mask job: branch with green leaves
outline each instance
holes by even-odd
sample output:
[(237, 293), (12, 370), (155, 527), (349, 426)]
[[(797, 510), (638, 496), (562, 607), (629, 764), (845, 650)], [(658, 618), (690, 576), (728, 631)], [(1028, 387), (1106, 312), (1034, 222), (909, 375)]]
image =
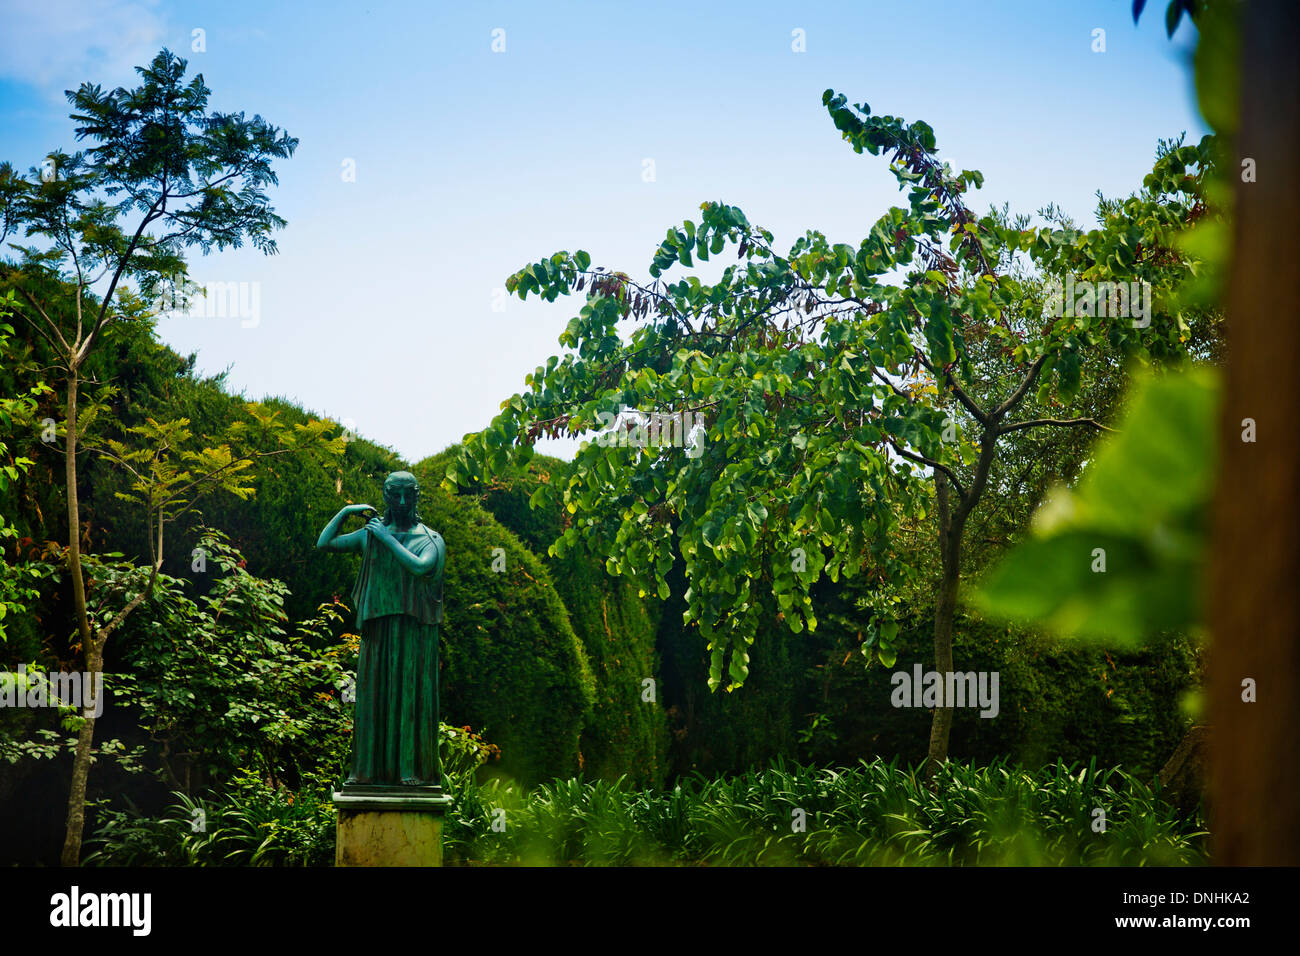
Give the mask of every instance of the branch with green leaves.
[[(539, 436), (596, 435), (579, 450), (567, 484), (539, 486), (533, 503), (558, 495), (568, 521), (552, 553), (580, 547), (604, 558), (608, 572), (635, 578), (644, 593), (668, 594), (667, 573), (679, 554), (687, 572), (685, 621), (696, 624), (711, 648), (710, 685), (732, 689), (744, 682), (759, 615), (772, 612), (796, 633), (817, 627), (810, 589), (820, 579), (865, 574), (878, 595), (867, 647), (892, 661), (890, 610), (900, 587), (921, 586), (921, 569), (895, 544), (901, 528), (918, 525), (938, 504), (932, 477), (941, 473), (954, 494), (949, 515), (957, 535), (989, 482), (1002, 436), (1035, 428), (1105, 423), (1063, 413), (1083, 388), (1084, 356), (1104, 348), (1124, 358), (1163, 359), (1186, 347), (1188, 322), (1171, 290), (1191, 259), (1174, 244), (1175, 231), (1199, 214), (1203, 172), (1210, 159), (1210, 143), (1165, 149), (1140, 193), (1107, 209), (1099, 228), (1085, 233), (1065, 224), (1033, 229), (994, 213), (978, 218), (965, 202), (983, 176), (941, 163), (930, 127), (872, 113), (829, 90), (822, 98), (832, 121), (855, 151), (886, 156), (908, 204), (887, 210), (858, 245), (835, 243), (811, 229), (783, 255), (773, 249), (773, 235), (724, 202), (703, 202), (699, 217), (670, 229), (652, 256), (647, 282), (592, 265), (588, 253), (561, 251), (508, 277), (506, 287), (522, 299), (585, 293), (585, 301), (558, 339), (564, 351), (524, 378), (527, 390), (506, 400), (488, 429), (467, 437), (446, 478), (449, 487), (475, 487), (528, 455)], [(1151, 282), (1154, 306), (1149, 324), (1089, 310), (1050, 312), (1045, 282), (1068, 275), (1082, 282)], [(646, 422), (707, 408), (701, 440), (661, 440)], [(711, 284), (690, 272), (730, 248), (737, 256)], [(1013, 423), (1010, 416), (1030, 402), (1053, 411)]]

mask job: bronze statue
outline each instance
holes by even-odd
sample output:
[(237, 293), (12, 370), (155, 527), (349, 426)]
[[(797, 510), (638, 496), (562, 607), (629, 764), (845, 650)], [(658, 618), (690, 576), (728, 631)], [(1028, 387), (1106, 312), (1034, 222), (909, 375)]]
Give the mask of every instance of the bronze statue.
[[(442, 613), (442, 586), (446, 549), (441, 535), (424, 525), (416, 510), (419, 492), (415, 477), (406, 471), (390, 473), (383, 486), (385, 509), (382, 519), (370, 504), (345, 505), (328, 523), (317, 541), (317, 548), (361, 553), (363, 562), (352, 594), (361, 641), (357, 672), (351, 769), (341, 793), (381, 792), (393, 787), (441, 794), (443, 784), (439, 758), (438, 639)], [(374, 513), (360, 531), (338, 534), (347, 516)]]

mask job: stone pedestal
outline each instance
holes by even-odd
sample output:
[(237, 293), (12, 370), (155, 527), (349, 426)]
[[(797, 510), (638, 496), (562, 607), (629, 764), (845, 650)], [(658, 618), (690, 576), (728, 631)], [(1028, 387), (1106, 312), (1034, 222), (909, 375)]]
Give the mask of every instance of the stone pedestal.
[(335, 866), (442, 866), (442, 824), (452, 798), (437, 787), (347, 787), (333, 794), (338, 813)]

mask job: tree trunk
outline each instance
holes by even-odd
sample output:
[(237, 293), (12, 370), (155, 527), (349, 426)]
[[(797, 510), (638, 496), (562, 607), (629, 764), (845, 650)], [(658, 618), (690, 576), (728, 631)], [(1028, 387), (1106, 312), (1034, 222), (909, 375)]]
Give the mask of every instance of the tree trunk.
[[(938, 511), (940, 548), (942, 563), (942, 574), (935, 612), (934, 635), (935, 668), (942, 675), (953, 670), (952, 640), (954, 619), (960, 575), (959, 554), (960, 532), (953, 520), (948, 480), (942, 472), (935, 472)], [(947, 760), (950, 735), (954, 712), (953, 706), (940, 706), (933, 711), (927, 759), (922, 777), (928, 782), (942, 763)]]
[[(102, 654), (90, 629), (81, 560), (79, 503), (76, 460), (77, 438), (77, 393), (80, 382), (74, 356), (69, 363), (66, 404), (65, 477), (66, 482), (69, 544), (68, 557), (79, 639), (90, 677), (90, 688), (95, 686), (93, 675), (102, 670)], [(60, 861), (65, 866), (77, 866), (79, 861), (84, 825), (86, 790), (91, 758), (94, 728), (93, 710), (86, 706), (86, 696), (83, 692), (82, 699), (84, 721), (78, 736), (67, 813), (65, 838)]]
[[(1237, 182), (1234, 254), (1227, 303), (1229, 357), (1220, 429), (1220, 467), (1214, 512), (1210, 581), (1209, 707), (1212, 726), (1210, 800), (1213, 859), (1217, 865), (1300, 865), (1300, 652), (1300, 534), (1300, 448), (1294, 429), (1300, 418), (1300, 274), (1299, 201), (1294, 160), (1300, 153), (1300, 110), (1294, 92), (1300, 85), (1295, 38), (1300, 31), (1300, 9), (1293, 0), (1263, 0), (1243, 6), (1240, 117), (1235, 160), (1254, 159), (1257, 182)], [(1255, 420), (1257, 441), (1243, 441), (1243, 419)], [(1254, 682), (1256, 702), (1248, 702), (1245, 682)]]
[[(83, 706), (83, 723), (78, 734), (68, 808), (65, 839), (61, 859), (62, 866), (78, 866), (79, 862), (84, 828), (86, 793), (91, 760), (95, 722), (92, 709)], [(102, 656), (97, 654), (87, 655), (87, 669), (92, 675), (102, 670)], [(91, 677), (91, 686), (95, 686)]]
[(1185, 814), (1190, 814), (1203, 799), (1205, 784), (1205, 755), (1207, 751), (1210, 728), (1200, 725), (1190, 728), (1156, 778), (1166, 798)]

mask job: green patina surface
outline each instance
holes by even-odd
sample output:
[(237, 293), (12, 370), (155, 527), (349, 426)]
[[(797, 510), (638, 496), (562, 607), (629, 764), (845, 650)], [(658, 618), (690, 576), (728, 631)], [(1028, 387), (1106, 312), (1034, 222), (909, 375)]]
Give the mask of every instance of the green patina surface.
[(446, 548), (441, 536), (423, 524), (416, 512), (418, 485), (409, 472), (393, 472), (385, 482), (383, 493), (386, 510), (382, 518), (375, 513), (360, 530), (340, 535), (341, 526), (348, 517), (377, 511), (367, 504), (346, 505), (328, 522), (317, 543), (321, 549), (361, 553), (362, 565), (352, 596), (361, 639), (356, 687), (351, 770), (342, 792), (377, 788), (442, 787), (438, 745), (439, 700), (438, 685), (438, 645)]

